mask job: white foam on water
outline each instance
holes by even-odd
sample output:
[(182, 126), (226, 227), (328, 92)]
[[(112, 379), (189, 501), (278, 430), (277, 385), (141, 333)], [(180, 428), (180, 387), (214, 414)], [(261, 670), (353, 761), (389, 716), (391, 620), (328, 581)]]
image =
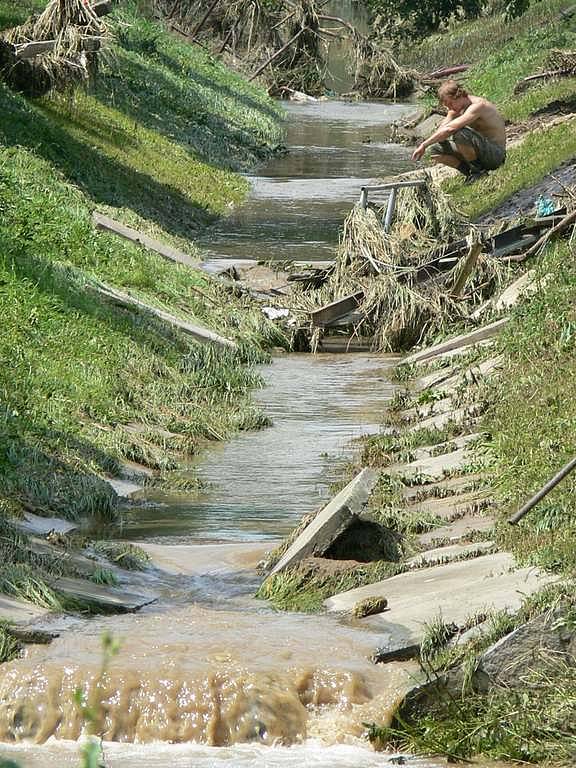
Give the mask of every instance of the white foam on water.
[[(342, 744), (327, 746), (320, 742), (308, 741), (303, 744), (289, 747), (267, 747), (260, 745), (244, 744), (231, 747), (210, 747), (194, 744), (173, 745), (161, 744), (142, 745), (109, 743), (104, 744), (105, 768), (194, 768), (386, 768), (397, 764), (393, 754), (374, 752), (369, 746)], [(80, 743), (51, 739), (41, 747), (28, 744), (10, 745), (0, 744), (0, 757), (16, 761), (23, 768), (79, 768)], [(433, 768), (439, 764), (405, 755), (406, 764), (414, 768)]]

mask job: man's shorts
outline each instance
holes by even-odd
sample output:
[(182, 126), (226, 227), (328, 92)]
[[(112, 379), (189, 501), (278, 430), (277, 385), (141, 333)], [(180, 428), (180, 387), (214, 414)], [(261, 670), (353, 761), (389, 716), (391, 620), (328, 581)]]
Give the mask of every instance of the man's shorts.
[(455, 132), (449, 139), (431, 146), (432, 154), (446, 154), (460, 157), (457, 149), (456, 144), (462, 144), (471, 146), (476, 152), (477, 158), (472, 164), (475, 168), (489, 170), (493, 170), (504, 164), (506, 157), (506, 150), (502, 147), (484, 136), (474, 129), (467, 126)]

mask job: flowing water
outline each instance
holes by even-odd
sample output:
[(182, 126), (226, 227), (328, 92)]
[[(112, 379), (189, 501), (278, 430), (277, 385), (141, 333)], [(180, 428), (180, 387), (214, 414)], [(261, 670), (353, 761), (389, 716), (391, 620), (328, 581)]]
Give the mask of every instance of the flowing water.
[[(78, 765), (78, 741), (86, 725), (73, 696), (82, 689), (106, 738), (107, 767), (246, 768), (313, 766), (317, 768), (382, 768), (391, 757), (370, 751), (363, 736), (364, 722), (386, 722), (412, 674), (406, 665), (377, 666), (368, 661), (380, 638), (362, 625), (335, 617), (279, 614), (252, 597), (259, 581), (254, 565), (270, 542), (288, 532), (300, 517), (325, 501), (338, 467), (352, 454), (354, 438), (378, 429), (385, 403), (394, 391), (387, 374), (393, 360), (366, 355), (318, 356), (279, 356), (263, 372), (267, 385), (256, 397), (275, 425), (211, 449), (197, 468), (207, 487), (200, 499), (154, 495), (130, 514), (122, 535), (145, 543), (156, 566), (125, 581), (130, 589), (154, 593), (158, 600), (135, 615), (70, 620), (52, 645), (28, 647), (25, 657), (1, 667), (0, 690), (0, 756), (16, 760), (25, 768), (61, 768)], [(338, 229), (364, 183), (409, 167), (407, 149), (385, 143), (385, 126), (410, 111), (410, 106), (329, 101), (288, 105), (288, 155), (274, 159), (252, 180), (253, 192), (245, 206), (207, 233), (202, 244), (210, 259), (237, 258), (319, 261), (333, 257)], [(102, 669), (101, 636), (106, 631), (120, 642), (120, 652)]]

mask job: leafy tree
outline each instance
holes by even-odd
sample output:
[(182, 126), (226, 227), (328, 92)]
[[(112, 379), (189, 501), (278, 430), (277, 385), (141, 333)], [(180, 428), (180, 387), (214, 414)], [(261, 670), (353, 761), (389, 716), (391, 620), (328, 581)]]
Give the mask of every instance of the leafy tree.
[(400, 39), (417, 39), (438, 30), (440, 26), (452, 18), (475, 18), (480, 14), (484, 6), (484, 0), (433, 0), (423, 3), (418, 0), (366, 0), (367, 5), (374, 17), (375, 23), (379, 31), (393, 38)]

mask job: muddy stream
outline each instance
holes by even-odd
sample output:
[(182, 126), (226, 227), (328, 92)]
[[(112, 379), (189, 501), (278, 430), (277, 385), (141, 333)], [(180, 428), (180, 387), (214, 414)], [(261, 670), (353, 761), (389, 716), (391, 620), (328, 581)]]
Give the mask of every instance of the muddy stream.
[[(154, 594), (159, 599), (136, 614), (117, 617), (53, 619), (52, 627), (66, 630), (49, 646), (30, 646), (24, 657), (2, 667), (0, 684), (0, 755), (28, 768), (62, 768), (79, 765), (78, 742), (84, 727), (73, 693), (82, 688), (88, 699), (104, 702), (98, 713), (105, 736), (106, 765), (112, 768), (296, 767), (367, 768), (391, 765), (389, 755), (373, 753), (363, 736), (365, 722), (385, 722), (412, 674), (406, 665), (374, 666), (368, 659), (378, 645), (378, 636), (358, 623), (336, 617), (281, 614), (252, 597), (260, 581), (254, 566), (266, 551), (305, 514), (325, 502), (340, 465), (355, 451), (354, 439), (378, 429), (383, 409), (393, 390), (388, 374), (392, 359), (367, 355), (283, 355), (262, 371), (267, 384), (255, 397), (274, 425), (211, 449), (198, 467), (207, 489), (199, 499), (152, 494), (130, 514), (120, 535), (144, 544), (155, 566), (127, 578), (126, 589)], [(361, 184), (409, 167), (408, 149), (384, 142), (384, 126), (413, 109), (407, 106), (333, 101), (287, 105), (289, 154), (271, 162), (252, 178), (253, 193), (244, 207), (209, 233), (203, 244), (209, 258), (331, 259), (341, 222), (358, 195)], [(108, 631), (121, 647), (102, 675), (102, 635)], [(410, 765), (428, 765), (425, 761), (410, 759)]]

